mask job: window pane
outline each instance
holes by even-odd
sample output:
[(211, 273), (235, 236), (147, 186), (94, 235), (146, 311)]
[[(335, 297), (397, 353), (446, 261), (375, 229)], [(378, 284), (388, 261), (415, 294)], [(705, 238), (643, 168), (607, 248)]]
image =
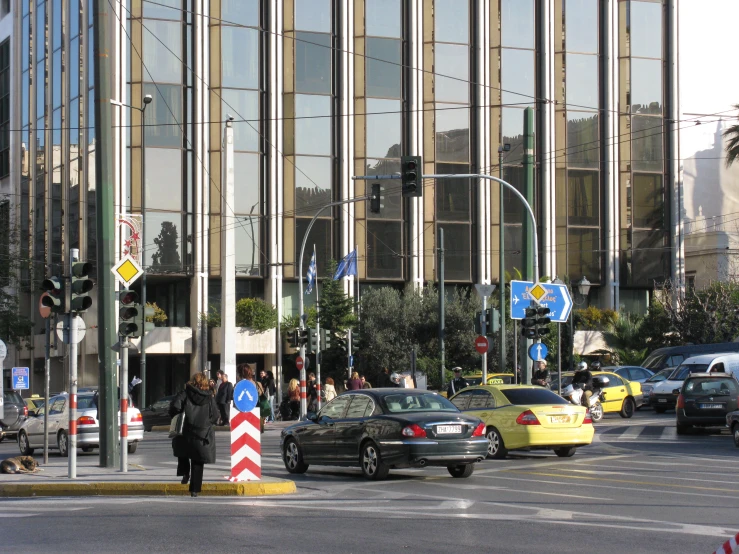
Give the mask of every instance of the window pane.
[(523, 140), (524, 110), (516, 108), (502, 108), (501, 115), (502, 143), (511, 145), (510, 151), (504, 154), (504, 163), (520, 163), (523, 156)]
[(295, 29), (307, 31), (324, 32), (331, 32), (331, 7), (330, 0), (295, 0)]
[(534, 40), (535, 29), (534, 0), (502, 0), (501, 5), (501, 38), (503, 47), (513, 47), (533, 49), (535, 45)]
[(238, 120), (233, 123), (234, 133), (234, 150), (258, 151), (260, 137), (258, 132), (260, 128), (259, 117), (259, 93), (255, 91), (222, 89), (223, 115), (230, 114)]
[(664, 193), (662, 185), (662, 176), (654, 174), (641, 174), (635, 173), (633, 176), (632, 199), (633, 207), (633, 226), (637, 228), (658, 229), (663, 227), (664, 221)]
[(600, 142), (598, 119), (598, 115), (584, 112), (577, 112), (567, 111), (567, 160), (570, 167), (599, 169)]
[[(436, 179), (436, 207), (438, 220), (453, 221), (470, 221), (470, 183), (468, 179)], [(454, 164), (436, 163), (437, 171), (441, 174), (447, 174), (464, 173), (470, 170), (468, 166), (460, 164)]]
[[(381, 202), (382, 206), (380, 214), (367, 213), (367, 217), (373, 219), (401, 219), (402, 199), (400, 188), (397, 180), (380, 180), (378, 181), (365, 181), (367, 196), (371, 191), (371, 183), (378, 182), (381, 186)], [(397, 159), (372, 159), (366, 160), (367, 166), (365, 175), (388, 175), (399, 174), (400, 170), (400, 161)]]
[(182, 0), (156, 0), (156, 3), (147, 2), (143, 2), (144, 12), (144, 17), (151, 18), (177, 20), (181, 19)]
[(568, 173), (568, 223), (571, 225), (586, 225), (595, 226), (599, 224), (600, 205), (599, 204), (599, 173), (596, 171), (576, 171), (570, 170)]
[(221, 0), (221, 19), (223, 24), (230, 23), (255, 27), (259, 26), (259, 0)]
[(77, 157), (77, 145), (79, 145), (79, 120), (80, 116), (79, 109), (79, 98), (71, 100), (68, 117), (68, 122), (70, 137), (70, 146), (74, 147), (74, 152), (70, 154), (70, 157)]
[(535, 66), (534, 51), (507, 49), (503, 49), (501, 55), (501, 61), (502, 97), (503, 104), (532, 104), (535, 96)]
[(259, 46), (259, 30), (239, 27), (223, 26), (222, 31), (222, 83), (223, 87), (246, 88), (259, 89), (259, 61), (260, 57)]
[(444, 232), (445, 264), (445, 279), (449, 280), (466, 281), (470, 281), (471, 239), (470, 235), (471, 231), (470, 225), (464, 224), (450, 224), (446, 223), (438, 227), (443, 228)]
[[(146, 188), (145, 193), (146, 209), (182, 210), (182, 158), (180, 149), (150, 148), (146, 147)], [(151, 242), (148, 231), (147, 243)]]
[(29, 115), (30, 85), (30, 81), (29, 72), (25, 71), (22, 76), (22, 81), (21, 100), (22, 104), (21, 123), (23, 127), (27, 126), (29, 124), (29, 120), (30, 114)]
[(70, 0), (70, 16), (69, 14), (70, 22), (70, 37), (74, 37), (79, 34), (80, 12), (81, 7), (80, 5), (82, 0)]
[(179, 122), (182, 118), (183, 113), (182, 102), (182, 87), (173, 85), (162, 85), (144, 84), (144, 94), (150, 94), (154, 100), (148, 105), (145, 112), (146, 134), (146, 146), (182, 147), (182, 134)]
[[(401, 130), (401, 102), (396, 100), (367, 99), (366, 103), (367, 109), (366, 124), (367, 136), (366, 156), (371, 157), (383, 158), (400, 156)], [(373, 113), (376, 115), (368, 115)]]
[(631, 59), (631, 101), (632, 113), (657, 114), (662, 114), (662, 62), (658, 60)]
[(182, 216), (178, 213), (146, 212), (146, 235), (145, 264), (147, 269), (153, 273), (165, 273), (182, 272), (183, 267), (182, 260)]
[(641, 116), (632, 116), (632, 169), (636, 171), (663, 171), (663, 120), (660, 118)]
[(369, 278), (402, 278), (402, 222), (391, 221), (371, 220), (367, 222), (367, 270)]
[(401, 98), (401, 41), (392, 39), (366, 38), (367, 65), (366, 74), (366, 92), (367, 96), (395, 98)]
[(662, 3), (630, 1), (630, 29), (631, 51), (632, 56), (662, 58)]
[[(305, 285), (305, 277), (308, 266), (313, 250), (314, 243), (316, 247), (317, 264), (318, 274), (321, 278), (326, 276), (326, 268), (329, 260), (333, 257), (332, 252), (331, 230), (332, 220), (321, 218), (315, 221), (307, 240), (303, 259), (302, 270), (303, 279)], [(306, 230), (310, 222), (310, 218), (304, 218), (300, 217), (296, 219), (296, 242), (295, 251), (297, 260), (302, 242)], [(300, 269), (296, 267), (296, 272)]]
[(437, 161), (459, 162), (464, 163), (469, 162), (469, 109), (458, 105), (442, 104), (437, 104), (436, 117), (436, 151)]
[(145, 68), (143, 77), (145, 80), (160, 83), (182, 83), (182, 62), (177, 58), (181, 56), (182, 45), (181, 40), (181, 27), (179, 23), (159, 21), (147, 21), (145, 25), (147, 29), (143, 30), (144, 63), (149, 72)]
[(261, 214), (260, 197), (260, 187), (261, 189), (259, 166), (260, 158), (259, 154), (237, 152), (234, 155), (234, 204), (233, 209), (236, 214)]
[(654, 280), (663, 281), (669, 273), (669, 255), (665, 248), (668, 243), (666, 233), (661, 230), (658, 231), (633, 231), (633, 239), (634, 249), (627, 254), (627, 274), (628, 284), (654, 286)]
[(565, 5), (566, 43), (566, 50), (569, 52), (598, 53), (598, 31), (599, 25), (598, 10), (599, 6), (598, 0), (566, 0)]
[(468, 14), (469, 8), (467, 0), (434, 0), (434, 7), (435, 40), (443, 42), (469, 43), (469, 16)]
[[(506, 187), (504, 191), (504, 222), (507, 224), (521, 224), (524, 219), (524, 212), (525, 208), (519, 198)], [(525, 175), (523, 167), (515, 166), (504, 166), (503, 178), (520, 192), (524, 193)]]
[(598, 92), (598, 57), (592, 55), (566, 54), (566, 101), (569, 106), (573, 108), (584, 108), (597, 109), (599, 105)]
[(331, 35), (299, 32), (296, 34), (295, 49), (295, 84), (297, 92), (331, 94)]
[(568, 276), (572, 279), (576, 280), (586, 276), (592, 281), (600, 281), (600, 262), (599, 229), (568, 228)]
[(68, 66), (70, 74), (70, 98), (76, 97), (79, 93), (80, 79), (79, 44), (79, 38), (74, 38), (70, 43), (69, 61)]
[(300, 154), (330, 155), (332, 142), (331, 137), (331, 97), (322, 95), (306, 95), (296, 94), (295, 99), (295, 138), (296, 152)]
[(45, 66), (43, 60), (37, 64), (35, 76), (36, 94), (36, 118), (43, 117), (45, 111), (45, 94), (46, 86), (44, 85), (45, 81)]
[(26, 69), (30, 67), (31, 62), (30, 55), (30, 16), (25, 16), (22, 21), (21, 57), (21, 70), (25, 71)]
[(52, 56), (52, 99), (52, 105), (53, 109), (57, 108), (61, 106), (62, 90), (63, 89), (62, 82), (62, 71), (61, 50), (57, 50)]
[(62, 23), (62, 2), (58, 1), (52, 2), (52, 24), (53, 28), (50, 30), (52, 35), (52, 51), (61, 47), (62, 37), (61, 29)]
[(236, 216), (236, 220), (232, 222), (226, 222), (226, 225), (233, 225), (236, 245), (235, 256), (236, 273), (255, 276), (259, 275), (260, 253), (260, 222), (258, 216)]
[[(295, 201), (296, 209), (296, 216), (313, 216), (319, 208), (331, 202), (331, 193), (332, 173), (331, 169), (332, 159), (327, 157), (296, 156), (295, 163), (296, 197)], [(330, 216), (328, 210), (325, 215)]]
[(434, 50), (435, 57), (434, 64), (436, 74), (435, 79), (435, 95), (437, 101), (449, 101), (465, 103), (469, 103), (469, 74), (468, 59), (469, 47), (461, 45), (436, 44)]
[(366, 35), (373, 36), (380, 36), (397, 38), (401, 38), (401, 0), (365, 0), (365, 19)]

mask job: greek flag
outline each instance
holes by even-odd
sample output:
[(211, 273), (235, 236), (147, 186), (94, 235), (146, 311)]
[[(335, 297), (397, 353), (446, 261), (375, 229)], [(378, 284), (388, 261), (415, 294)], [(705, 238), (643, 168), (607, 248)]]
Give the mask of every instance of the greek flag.
[(307, 286), (305, 290), (306, 295), (311, 293), (316, 280), (317, 273), (316, 266), (316, 258), (315, 245), (314, 250), (310, 261), (308, 270), (307, 275)]
[(332, 280), (337, 280), (350, 275), (357, 275), (357, 253), (356, 248), (345, 256), (339, 264)]

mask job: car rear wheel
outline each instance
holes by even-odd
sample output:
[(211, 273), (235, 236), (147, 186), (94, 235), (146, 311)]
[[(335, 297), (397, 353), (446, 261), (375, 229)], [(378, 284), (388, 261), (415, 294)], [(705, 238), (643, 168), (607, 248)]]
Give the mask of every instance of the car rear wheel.
[(660, 407), (655, 407), (654, 409), (655, 413), (660, 414), (662, 414), (666, 412), (666, 408)]
[(91, 446), (82, 446), (81, 448), (82, 452), (88, 453), (92, 451), (93, 449), (93, 447)]
[(689, 431), (691, 428), (691, 426), (687, 425), (676, 424), (676, 429), (677, 435), (687, 435)]
[(69, 445), (67, 432), (62, 430), (58, 434), (57, 438), (57, 442), (61, 457), (67, 457), (69, 453), (68, 450), (68, 445)]
[(360, 456), (360, 463), (363, 474), (367, 479), (376, 480), (382, 480), (386, 478), (389, 472), (389, 466), (383, 462), (379, 449), (373, 442), (366, 442), (362, 448)]
[(474, 471), (474, 464), (466, 464), (462, 465), (452, 465), (448, 466), (448, 471), (452, 477), (457, 478), (467, 478), (471, 476)]
[(297, 442), (293, 439), (288, 439), (284, 449), (283, 459), (285, 466), (289, 473), (296, 474), (302, 474), (306, 472), (309, 466), (303, 460), (303, 454)]
[(29, 456), (34, 453), (34, 449), (29, 446), (29, 442), (27, 434), (23, 431), (20, 431), (18, 437), (18, 441), (20, 453), (23, 455)]
[(138, 441), (136, 441), (128, 443), (128, 452), (129, 454), (133, 454), (135, 453), (137, 449)]
[(488, 452), (487, 457), (494, 459), (504, 459), (507, 455), (508, 451), (505, 447), (502, 437), (499, 432), (495, 427), (489, 427), (486, 436), (488, 440)]
[(634, 414), (636, 406), (634, 399), (628, 396), (624, 401), (620, 413), (619, 413), (622, 418), (631, 418)]
[(590, 409), (591, 418), (594, 422), (598, 422), (602, 420), (604, 416), (604, 412), (602, 404), (598, 400)]
[(151, 432), (152, 430), (152, 426), (150, 425), (147, 426), (145, 426), (144, 429), (146, 432)]
[(554, 449), (555, 454), (559, 457), (573, 457), (576, 451), (576, 447), (561, 447), (559, 448)]
[(735, 423), (732, 427), (732, 432), (734, 443), (737, 448), (739, 448), (739, 424)]

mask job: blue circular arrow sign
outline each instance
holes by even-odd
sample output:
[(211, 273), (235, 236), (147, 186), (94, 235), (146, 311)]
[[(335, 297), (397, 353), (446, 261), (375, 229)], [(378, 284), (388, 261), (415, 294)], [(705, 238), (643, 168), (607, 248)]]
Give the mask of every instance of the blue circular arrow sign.
[(256, 386), (254, 382), (248, 379), (244, 379), (236, 383), (233, 394), (233, 399), (235, 407), (242, 412), (249, 412), (255, 408), (258, 400), (258, 395)]
[(543, 343), (534, 343), (529, 347), (528, 351), (528, 355), (531, 360), (536, 361), (544, 361), (548, 353), (548, 347)]

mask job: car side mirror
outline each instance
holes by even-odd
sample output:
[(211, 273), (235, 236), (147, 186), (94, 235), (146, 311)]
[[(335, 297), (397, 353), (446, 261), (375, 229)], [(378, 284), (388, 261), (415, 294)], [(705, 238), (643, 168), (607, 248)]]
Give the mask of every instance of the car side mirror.
[(306, 417), (307, 420), (315, 422), (317, 421), (317, 414), (314, 412), (307, 412)]
[(680, 389), (675, 389), (672, 391), (674, 395), (679, 395), (680, 393)]

